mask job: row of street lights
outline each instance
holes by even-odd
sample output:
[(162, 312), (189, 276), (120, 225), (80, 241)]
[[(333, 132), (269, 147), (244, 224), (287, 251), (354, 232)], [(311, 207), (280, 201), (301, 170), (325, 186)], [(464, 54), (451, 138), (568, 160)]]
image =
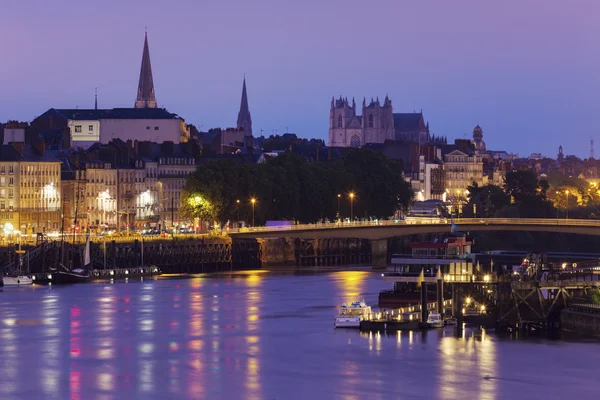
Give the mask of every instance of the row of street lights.
[[(255, 197), (250, 198), (250, 203), (252, 207), (252, 226), (255, 226), (255, 207), (257, 200)], [(351, 215), (350, 218), (351, 222), (353, 219), (353, 204), (355, 196), (355, 192), (351, 192), (347, 195), (350, 200)], [(240, 220), (240, 200), (238, 199), (236, 201), (237, 217), (238, 223)], [(340, 213), (340, 203), (342, 195), (338, 194), (337, 196), (338, 200), (338, 204), (337, 215), (339, 219)]]
[[(254, 228), (255, 224), (255, 205), (257, 201), (257, 199), (253, 197), (249, 199), (252, 206), (252, 225)], [(240, 218), (240, 201), (238, 198), (236, 201), (237, 214), (237, 218), (239, 224)]]
[[(349, 200), (350, 198), (351, 215), (350, 219), (352, 222), (353, 218), (353, 203), (355, 195), (355, 193), (354, 192), (350, 192), (348, 195)], [(341, 194), (337, 194), (338, 203), (337, 206), (337, 216), (339, 219), (340, 215), (340, 203), (342, 195)]]

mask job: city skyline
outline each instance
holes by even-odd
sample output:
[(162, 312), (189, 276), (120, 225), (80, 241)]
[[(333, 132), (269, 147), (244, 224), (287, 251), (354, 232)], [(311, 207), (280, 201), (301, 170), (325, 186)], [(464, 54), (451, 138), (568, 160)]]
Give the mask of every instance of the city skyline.
[[(330, 97), (391, 97), (395, 112), (423, 111), (434, 135), (470, 139), (474, 125), (481, 125), (488, 148), (516, 152), (525, 157), (535, 151), (554, 158), (561, 144), (566, 154), (588, 157), (590, 139), (595, 139), (594, 127), (588, 126), (599, 109), (594, 100), (600, 84), (594, 72), (600, 64), (591, 39), (599, 32), (591, 17), (600, 7), (592, 1), (581, 1), (578, 8), (562, 6), (559, 1), (547, 2), (542, 10), (532, 1), (504, 5), (481, 5), (473, 0), (451, 5), (438, 2), (435, 11), (426, 6), (383, 1), (369, 6), (360, 3), (344, 7), (334, 4), (264, 2), (255, 6), (232, 1), (202, 6), (184, 1), (169, 9), (139, 8), (142, 2), (132, 1), (115, 12), (118, 2), (110, 1), (90, 19), (76, 19), (89, 11), (88, 6), (65, 0), (50, 6), (38, 1), (35, 9), (12, 3), (0, 33), (9, 38), (0, 70), (0, 85), (5, 95), (0, 97), (0, 120), (16, 119), (30, 121), (49, 108), (94, 108), (94, 90), (97, 86), (99, 108), (130, 107), (135, 100), (144, 30), (147, 26), (158, 105), (178, 114), (201, 129), (235, 126), (244, 73), (246, 77), (255, 136), (292, 132), (302, 137), (327, 139)], [(64, 29), (51, 18), (59, 15), (71, 22)], [(176, 29), (170, 29), (175, 18), (181, 19)], [(362, 25), (352, 25), (362, 18)]]

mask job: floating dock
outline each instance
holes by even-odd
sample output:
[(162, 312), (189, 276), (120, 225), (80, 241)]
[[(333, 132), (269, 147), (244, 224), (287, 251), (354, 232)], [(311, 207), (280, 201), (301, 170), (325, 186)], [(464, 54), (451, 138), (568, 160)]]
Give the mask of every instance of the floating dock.
[[(90, 282), (97, 281), (108, 281), (112, 280), (135, 279), (158, 276), (162, 274), (161, 270), (155, 266), (150, 266), (148, 267), (127, 268), (117, 269), (95, 269), (91, 271), (92, 278)], [(51, 285), (55, 280), (51, 271), (43, 273), (37, 273), (31, 274), (32, 279), (34, 284)]]

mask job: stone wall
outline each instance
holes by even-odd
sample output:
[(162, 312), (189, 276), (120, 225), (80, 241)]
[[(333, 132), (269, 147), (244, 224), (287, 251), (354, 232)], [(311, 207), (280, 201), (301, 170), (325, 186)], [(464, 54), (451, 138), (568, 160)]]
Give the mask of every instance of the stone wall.
[(561, 330), (579, 334), (600, 337), (600, 313), (592, 313), (574, 310), (572, 309), (564, 309), (561, 313)]

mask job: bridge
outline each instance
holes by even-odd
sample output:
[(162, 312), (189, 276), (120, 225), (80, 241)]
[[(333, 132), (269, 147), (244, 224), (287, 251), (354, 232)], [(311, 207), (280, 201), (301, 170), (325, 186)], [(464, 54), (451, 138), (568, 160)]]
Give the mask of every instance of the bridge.
[(554, 232), (593, 235), (600, 235), (600, 220), (559, 219), (494, 218), (462, 218), (454, 219), (425, 217), (419, 218), (409, 218), (405, 220), (384, 220), (305, 224), (283, 226), (242, 228), (226, 231), (234, 239), (259, 239), (292, 238), (296, 240), (309, 239), (334, 239), (351, 238), (370, 242), (372, 265), (376, 267), (386, 267), (388, 262), (388, 239), (395, 237), (408, 235), (438, 233), (448, 233), (458, 231), (466, 232), (515, 231), (546, 232)]
[(275, 238), (284, 237), (307, 238), (333, 238), (348, 237), (375, 240), (387, 239), (398, 236), (431, 233), (443, 233), (455, 231), (466, 231), (470, 232), (485, 231), (527, 231), (573, 233), (577, 234), (600, 235), (600, 220), (556, 219), (498, 218), (462, 218), (454, 219), (422, 217), (424, 218), (409, 218), (405, 220), (381, 220), (339, 223), (341, 222), (329, 223), (303, 224), (286, 226), (262, 227), (245, 228), (229, 230), (228, 234), (233, 237), (246, 238)]

